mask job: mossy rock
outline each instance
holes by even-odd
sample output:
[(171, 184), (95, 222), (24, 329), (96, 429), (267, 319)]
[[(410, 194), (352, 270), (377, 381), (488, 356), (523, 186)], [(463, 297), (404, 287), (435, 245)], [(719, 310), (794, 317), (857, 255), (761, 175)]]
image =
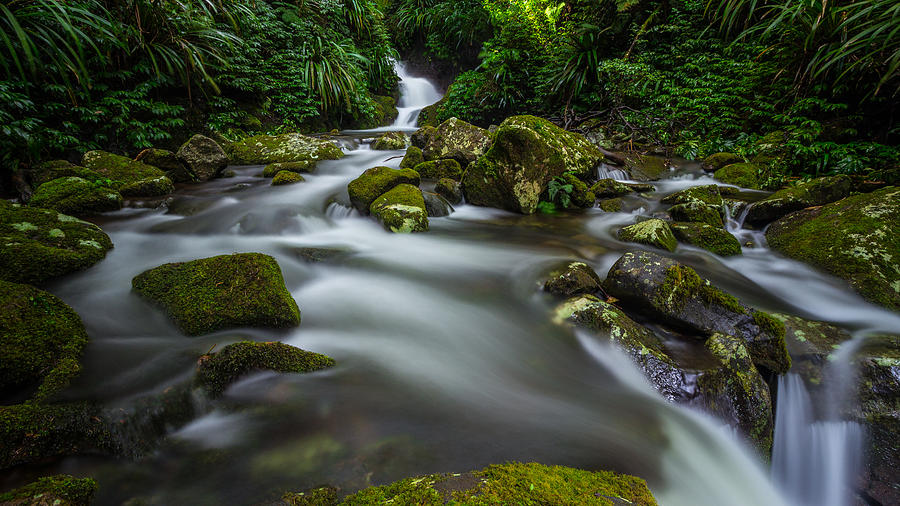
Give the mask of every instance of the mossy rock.
[(292, 296), (285, 287), (280, 268), (273, 257), (257, 253), (229, 254), (187, 262), (166, 264), (141, 273), (132, 280), (132, 288), (140, 295), (163, 307), (181, 330), (188, 335), (200, 335), (224, 329), (245, 326), (277, 328), (297, 327), (300, 323), (300, 312)]
[(36, 190), (43, 184), (56, 179), (70, 177), (78, 177), (99, 185), (105, 184), (106, 177), (92, 170), (79, 166), (73, 164), (65, 160), (55, 160), (42, 163), (31, 169), (28, 174), (32, 187)]
[(692, 202), (690, 203), (677, 204), (671, 207), (668, 211), (671, 216), (675, 221), (699, 223), (703, 223), (718, 228), (723, 228), (725, 224), (722, 215), (722, 207), (709, 205), (701, 202)]
[(621, 241), (639, 243), (673, 252), (677, 246), (677, 242), (668, 223), (660, 219), (650, 219), (620, 229), (617, 235)]
[(766, 238), (771, 248), (787, 256), (810, 264), (848, 281), (855, 290), (872, 302), (900, 312), (900, 243), (897, 239), (900, 235), (900, 187), (888, 187), (869, 194), (855, 195), (833, 203), (792, 213), (775, 222), (767, 229)]
[(760, 190), (766, 178), (766, 169), (763, 165), (752, 163), (742, 163), (744, 162), (727, 165), (715, 171), (714, 176), (716, 179), (724, 183), (750, 189)]
[(96, 172), (109, 179), (111, 187), (118, 190), (123, 186), (138, 182), (142, 180), (159, 178), (167, 175), (160, 169), (126, 157), (102, 151), (89, 151), (82, 156), (82, 165)]
[(376, 115), (379, 125), (376, 126), (388, 125), (398, 117), (399, 112), (396, 106), (396, 101), (392, 96), (378, 95), (372, 95), (373, 102), (375, 103)]
[(206, 181), (218, 176), (228, 164), (228, 156), (222, 147), (213, 139), (196, 133), (178, 149), (177, 158), (196, 176), (199, 181)]
[(427, 506), (439, 506), (449, 503), (467, 505), (515, 504), (576, 505), (584, 504), (613, 506), (625, 504), (637, 506), (649, 506), (657, 504), (645, 481), (633, 476), (604, 471), (593, 472), (558, 466), (546, 466), (535, 463), (513, 463), (494, 465), (481, 470), (463, 474), (431, 475), (406, 479), (387, 485), (369, 488), (347, 497), (339, 505), (358, 506), (388, 504), (403, 504)]
[(29, 206), (51, 209), (70, 215), (86, 215), (114, 211), (122, 208), (123, 199), (121, 194), (112, 188), (89, 181), (79, 177), (63, 177), (45, 183), (38, 187), (29, 202)]
[(591, 186), (590, 191), (594, 193), (596, 198), (603, 199), (621, 197), (635, 192), (635, 190), (630, 186), (610, 178), (605, 178), (598, 181)]
[(300, 174), (305, 173), (314, 173), (318, 162), (310, 160), (304, 160), (306, 161), (273, 163), (265, 166), (262, 173), (263, 177), (273, 177), (283, 170)]
[(89, 506), (92, 502), (94, 494), (97, 488), (97, 482), (89, 478), (80, 479), (69, 475), (57, 475), (41, 478), (36, 481), (24, 486), (5, 493), (0, 494), (0, 504), (12, 506)]
[(410, 137), (410, 139), (412, 146), (424, 150), (430, 141), (430, 140), (437, 132), (436, 126), (424, 126), (413, 133)]
[(135, 197), (158, 197), (167, 195), (172, 193), (176, 190), (171, 179), (166, 176), (161, 176), (154, 178), (147, 178), (123, 185), (118, 189), (122, 196), (130, 198)]
[(348, 184), (348, 191), (351, 203), (358, 210), (363, 213), (368, 213), (371, 205), (377, 198), (399, 184), (410, 184), (418, 187), (420, 180), (420, 175), (413, 170), (409, 169), (396, 170), (389, 167), (380, 166), (369, 169)]
[(791, 213), (805, 208), (827, 204), (849, 196), (854, 185), (851, 177), (844, 175), (817, 178), (780, 190), (765, 199), (752, 203), (746, 217), (747, 222), (753, 224), (764, 224)]
[(437, 128), (440, 124), (439, 117), (441, 108), (447, 99), (442, 97), (442, 100), (434, 104), (425, 107), (421, 110), (417, 119), (417, 126), (422, 127), (430, 126)]
[(440, 178), (435, 186), (435, 192), (443, 197), (451, 204), (459, 204), (462, 200), (462, 190), (460, 182), (456, 180), (448, 178)]
[(335, 361), (327, 356), (310, 352), (279, 342), (267, 342), (259, 343), (248, 341), (242, 341), (226, 346), (219, 352), (202, 356), (199, 361), (194, 383), (208, 392), (211, 396), (218, 396), (231, 384), (243, 376), (252, 372), (265, 370), (286, 373), (306, 373), (334, 366)]
[(406, 148), (409, 144), (409, 139), (407, 135), (401, 132), (388, 132), (381, 135), (372, 145), (372, 150), (401, 150)]
[(274, 186), (278, 186), (289, 185), (306, 181), (301, 174), (286, 170), (282, 170), (276, 174), (272, 180), (271, 185)]
[(827, 364), (836, 358), (835, 352), (842, 344), (853, 338), (847, 331), (825, 322), (814, 321), (787, 314), (773, 313), (772, 316), (782, 322), (785, 326), (785, 339), (788, 350), (792, 358), (792, 368), (790, 372), (800, 374), (808, 386), (816, 386), (821, 385), (824, 378), (823, 372)]
[(38, 284), (52, 278), (88, 268), (104, 258), (112, 243), (107, 235), (97, 226), (51, 210), (36, 208), (26, 208), (0, 199), (0, 278), (13, 282)]
[(687, 204), (696, 203), (709, 205), (715, 207), (720, 207), (724, 204), (720, 192), (720, 188), (716, 185), (704, 185), (691, 187), (671, 194), (661, 199), (661, 202), (667, 204)]
[(703, 223), (680, 223), (676, 222), (671, 224), (671, 230), (678, 241), (704, 249), (721, 256), (730, 256), (742, 254), (741, 246), (738, 240), (732, 234), (720, 227), (716, 227)]
[(338, 489), (330, 486), (324, 486), (306, 490), (299, 492), (292, 492), (284, 494), (281, 498), (281, 502), (288, 506), (335, 506), (338, 502)]
[(80, 373), (81, 367), (79, 361), (88, 337), (79, 315), (54, 295), (28, 285), (0, 281), (0, 392), (26, 389), (39, 384), (34, 400), (41, 401), (66, 387), (72, 379)]
[(570, 207), (581, 208), (589, 208), (593, 207), (597, 199), (595, 194), (591, 191), (587, 184), (573, 174), (569, 173), (564, 173), (561, 177), (566, 185), (572, 185), (572, 191), (570, 194)]
[(135, 160), (158, 168), (164, 171), (173, 182), (180, 183), (197, 182), (197, 176), (178, 158), (176, 154), (168, 150), (153, 148), (142, 150), (135, 158)]
[(382, 223), (385, 229), (397, 233), (425, 232), (429, 229), (428, 214), (422, 193), (418, 187), (408, 184), (400, 184), (377, 198), (370, 206), (370, 214)]
[(537, 205), (551, 180), (568, 172), (577, 177), (591, 178), (597, 165), (603, 157), (599, 150), (579, 134), (566, 131), (546, 120), (532, 116), (513, 116), (505, 120), (498, 128), (494, 135), (494, 141), (487, 153), (468, 167), (462, 181), (465, 195), (468, 202), (476, 205), (494, 207), (524, 214), (533, 214), (537, 209)]
[(419, 173), (422, 178), (431, 179), (437, 179), (448, 178), (459, 181), (462, 177), (463, 171), (458, 161), (451, 159), (442, 159), (440, 160), (434, 160), (421, 163), (415, 166), (414, 170)]
[(234, 143), (231, 147), (231, 162), (236, 165), (266, 165), (272, 163), (306, 161), (333, 160), (342, 158), (344, 154), (340, 148), (330, 141), (313, 138), (296, 133), (290, 133), (276, 136), (266, 135), (253, 136)]
[(407, 150), (400, 164), (400, 169), (414, 169), (418, 165), (426, 161), (425, 160), (422, 151), (419, 147), (414, 146), (410, 146)]
[(744, 162), (743, 158), (733, 153), (724, 152), (720, 152), (708, 156), (704, 158), (701, 164), (702, 169), (709, 172), (713, 172), (726, 166)]
[(445, 198), (438, 194), (433, 192), (423, 192), (422, 193), (428, 217), (446, 217), (453, 213), (453, 207)]
[(701, 277), (690, 267), (648, 251), (627, 252), (612, 266), (603, 285), (606, 292), (636, 310), (676, 327), (707, 336), (717, 333), (735, 336), (742, 339), (753, 357), (754, 363), (776, 373), (782, 374), (790, 370), (791, 360), (785, 345), (785, 329), (781, 322), (767, 314), (749, 307), (733, 296), (714, 286), (707, 280)]
[(455, 118), (451, 118), (442, 123), (431, 133), (422, 149), (426, 161), (445, 159), (456, 159), (462, 166), (472, 162), (485, 153), (491, 145), (491, 139), (488, 131)]
[(663, 178), (669, 171), (669, 167), (667, 159), (663, 157), (654, 155), (630, 154), (626, 157), (626, 162), (625, 166), (632, 179), (639, 181), (655, 181)]
[(622, 212), (624, 203), (621, 198), (612, 198), (610, 199), (606, 199), (600, 200), (598, 206), (602, 211), (607, 212)]
[(567, 262), (567, 263), (554, 269), (548, 274), (548, 278), (542, 288), (549, 293), (563, 297), (569, 297), (578, 294), (591, 294), (600, 290), (600, 279), (594, 270), (589, 266), (582, 262)]

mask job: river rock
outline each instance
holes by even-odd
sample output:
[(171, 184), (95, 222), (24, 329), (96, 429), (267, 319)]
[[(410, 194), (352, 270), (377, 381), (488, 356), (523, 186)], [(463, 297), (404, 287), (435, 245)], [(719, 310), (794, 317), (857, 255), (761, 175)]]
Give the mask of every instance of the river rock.
[(418, 187), (421, 178), (418, 173), (410, 169), (404, 169), (398, 170), (382, 166), (369, 169), (348, 184), (348, 191), (351, 203), (359, 211), (365, 214), (369, 212), (371, 205), (377, 198), (396, 186), (402, 184), (410, 184)]
[[(570, 200), (569, 208), (589, 208), (593, 207), (597, 199), (595, 194), (591, 191), (587, 184), (573, 174), (569, 173), (565, 173), (559, 177), (565, 185), (571, 186), (572, 190), (569, 194)], [(549, 196), (547, 194), (547, 201), (550, 201)]]
[(386, 132), (376, 139), (376, 140), (372, 145), (372, 150), (401, 150), (406, 148), (409, 144), (409, 139), (407, 135), (401, 132)]
[(715, 185), (704, 185), (691, 187), (671, 194), (661, 199), (661, 202), (667, 204), (690, 204), (695, 203), (700, 204), (704, 204), (715, 207), (721, 207), (724, 203), (721, 195), (719, 186)]
[(250, 137), (234, 143), (231, 147), (230, 159), (234, 165), (263, 165), (281, 162), (332, 160), (341, 159), (344, 155), (342, 151), (337, 145), (329, 141), (306, 136), (296, 133), (291, 133), (274, 136), (268, 135), (261, 135)]
[(809, 208), (787, 215), (770, 225), (765, 235), (771, 248), (789, 257), (811, 264), (845, 280), (867, 300), (895, 310), (900, 310), (900, 243), (897, 239), (900, 235), (900, 187), (888, 187), (872, 193), (856, 195), (819, 207)]
[(673, 205), (668, 211), (671, 216), (674, 220), (683, 222), (704, 223), (713, 227), (719, 228), (723, 228), (725, 224), (722, 217), (722, 206), (714, 206), (700, 202), (692, 202)]
[(733, 153), (724, 152), (720, 152), (708, 156), (701, 162), (701, 167), (704, 171), (713, 172), (726, 166), (744, 162), (743, 158)]
[(667, 159), (663, 157), (654, 155), (630, 154), (626, 157), (626, 162), (625, 166), (632, 179), (639, 181), (655, 181), (660, 179), (669, 172), (669, 167)]
[(691, 223), (678, 222), (670, 224), (671, 230), (678, 241), (705, 249), (715, 254), (722, 256), (730, 256), (742, 254), (741, 244), (732, 234), (720, 227), (716, 227), (703, 223)]
[(181, 146), (177, 154), (178, 159), (194, 174), (199, 181), (205, 181), (217, 177), (221, 171), (228, 165), (228, 156), (219, 144), (212, 139), (202, 135), (196, 134)]
[(767, 198), (751, 204), (745, 222), (757, 225), (764, 224), (793, 212), (809, 207), (818, 206), (837, 201), (850, 195), (853, 184), (852, 178), (844, 175), (817, 178), (779, 191)]
[(172, 181), (181, 183), (190, 182), (195, 182), (197, 177), (178, 157), (175, 153), (167, 150), (154, 148), (150, 148), (142, 151), (135, 157), (135, 161), (139, 161), (163, 170)]
[(594, 193), (597, 198), (603, 199), (619, 197), (635, 192), (635, 190), (630, 186), (610, 178), (605, 178), (598, 181), (591, 186), (590, 191)]
[(93, 501), (93, 497), (97, 487), (97, 482), (89, 478), (80, 479), (69, 475), (57, 475), (41, 478), (36, 481), (6, 493), (0, 494), (0, 504), (8, 505), (55, 506), (90, 506)]
[(435, 134), (437, 130), (437, 125), (433, 126), (424, 126), (415, 132), (410, 137), (411, 145), (420, 149), (425, 149), (431, 139)]
[(675, 261), (647, 251), (625, 253), (612, 267), (603, 285), (607, 293), (640, 311), (673, 325), (708, 336), (717, 333), (736, 336), (744, 341), (753, 358), (755, 364), (782, 375), (790, 369), (791, 361), (785, 345), (783, 323), (763, 312), (750, 308), (731, 295), (714, 286), (707, 280), (700, 277), (694, 270)]
[(620, 240), (627, 242), (631, 242), (643, 244), (673, 252), (677, 246), (677, 242), (668, 223), (660, 219), (653, 219), (642, 221), (620, 229), (617, 235)]
[(214, 397), (220, 395), (229, 385), (243, 376), (255, 371), (267, 370), (284, 373), (307, 373), (331, 367), (335, 364), (335, 360), (327, 356), (307, 351), (279, 342), (267, 342), (259, 343), (248, 341), (242, 341), (225, 346), (221, 351), (201, 356), (193, 383)]
[(285, 287), (280, 268), (273, 257), (257, 253), (243, 253), (202, 259), (186, 262), (166, 264), (141, 273), (132, 280), (132, 287), (135, 292), (164, 308), (180, 329), (187, 335), (201, 335), (224, 329), (245, 326), (280, 328), (294, 327), (300, 325), (300, 312), (293, 298)]
[(5, 392), (26, 390), (38, 386), (33, 400), (41, 401), (65, 387), (81, 370), (79, 362), (82, 351), (88, 340), (87, 333), (78, 314), (54, 295), (30, 286), (0, 280), (0, 391)]
[(602, 211), (607, 212), (622, 212), (624, 205), (624, 201), (620, 198), (613, 198), (609, 199), (604, 199), (599, 201), (598, 206)]
[(578, 294), (590, 294), (595, 293), (601, 289), (600, 285), (601, 281), (599, 277), (591, 267), (582, 262), (571, 262), (554, 269), (550, 272), (543, 288), (547, 292), (563, 297), (569, 297)]
[(372, 95), (373, 102), (375, 103), (376, 115), (380, 119), (377, 126), (387, 125), (396, 120), (399, 114), (394, 97), (382, 95)]
[(462, 177), (463, 171), (458, 161), (451, 159), (442, 159), (440, 160), (434, 160), (421, 163), (415, 166), (414, 170), (419, 173), (422, 178), (431, 179), (437, 179), (448, 178), (459, 181)]
[(310, 160), (303, 160), (305, 161), (272, 163), (265, 166), (262, 173), (263, 177), (273, 177), (283, 170), (300, 174), (303, 173), (311, 173), (315, 172), (317, 164), (316, 161)]
[(88, 181), (100, 184), (106, 178), (99, 173), (81, 166), (77, 166), (65, 160), (53, 160), (42, 163), (31, 169), (28, 174), (29, 179), (33, 188), (37, 189), (43, 184), (56, 179), (68, 177), (76, 177), (84, 179)]
[(422, 194), (418, 187), (408, 184), (399, 184), (379, 197), (370, 205), (370, 214), (381, 222), (387, 230), (397, 233), (423, 232), (429, 230), (428, 214)]
[(491, 140), (488, 131), (455, 118), (451, 118), (440, 124), (431, 134), (422, 148), (424, 159), (428, 161), (442, 159), (455, 159), (462, 165), (468, 165), (486, 152), (490, 146)]
[(301, 174), (286, 170), (282, 170), (276, 174), (272, 180), (271, 185), (274, 186), (278, 186), (289, 185), (306, 181)]
[(52, 209), (68, 215), (79, 215), (94, 214), (117, 210), (122, 208), (122, 195), (112, 188), (94, 183), (79, 177), (63, 177), (45, 183), (38, 187), (29, 202), (30, 206)]
[(414, 169), (418, 165), (426, 161), (425, 160), (422, 151), (419, 147), (414, 146), (410, 146), (407, 150), (400, 164), (400, 169)]
[(175, 189), (173, 182), (166, 175), (154, 178), (147, 178), (131, 183), (123, 185), (119, 188), (119, 192), (122, 196), (127, 198), (142, 197), (157, 197), (171, 194)]
[(494, 135), (494, 142), (488, 151), (466, 170), (462, 182), (467, 201), (475, 205), (495, 207), (525, 214), (535, 213), (541, 195), (545, 192), (551, 180), (570, 171), (574, 176), (591, 177), (597, 164), (603, 156), (596, 147), (579, 134), (568, 132), (543, 119), (532, 116), (516, 116), (505, 119)]
[(107, 251), (112, 248), (112, 243), (107, 235), (95, 225), (55, 211), (37, 208), (26, 208), (0, 199), (0, 278), (13, 282), (38, 284), (52, 278), (87, 268), (103, 259)]
[[(155, 167), (125, 157), (102, 151), (89, 151), (84, 154), (82, 160), (83, 166), (96, 172), (109, 179), (109, 186), (120, 191), (124, 188), (128, 188), (130, 196), (143, 197), (152, 197), (167, 195), (161, 192), (171, 192), (172, 185), (170, 180), (167, 184), (158, 184), (153, 181), (162, 182), (161, 178), (167, 178), (165, 172)], [(150, 193), (136, 193), (139, 191), (146, 191)], [(143, 182), (148, 184), (142, 186)]]
[(435, 192), (443, 197), (451, 204), (459, 204), (462, 200), (462, 192), (461, 185), (458, 181), (448, 178), (441, 178), (437, 183), (435, 187)]
[(453, 212), (453, 208), (447, 200), (439, 194), (430, 192), (422, 192), (428, 216), (431, 217), (444, 217), (448, 216)]
[(750, 189), (761, 190), (764, 182), (766, 169), (763, 165), (752, 163), (734, 163), (723, 167), (715, 171), (714, 176), (716, 179), (724, 183)]

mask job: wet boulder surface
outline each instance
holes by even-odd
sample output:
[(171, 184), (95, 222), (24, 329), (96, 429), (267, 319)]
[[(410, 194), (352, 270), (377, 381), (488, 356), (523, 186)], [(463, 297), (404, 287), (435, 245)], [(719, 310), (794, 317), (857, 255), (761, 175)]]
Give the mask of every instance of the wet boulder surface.
[(307, 136), (297, 133), (291, 133), (274, 136), (270, 135), (260, 135), (247, 138), (232, 144), (230, 148), (230, 162), (235, 165), (264, 165), (273, 163), (288, 162), (330, 160), (341, 159), (344, 155), (340, 148), (332, 142)]
[(417, 187), (420, 182), (420, 175), (412, 169), (403, 169), (399, 170), (381, 166), (369, 169), (348, 184), (348, 192), (352, 205), (361, 212), (368, 213), (371, 205), (377, 198), (393, 188), (401, 184), (409, 184)]
[[(107, 186), (78, 177), (62, 177), (47, 182), (38, 187), (29, 202), (30, 206), (53, 209), (67, 215), (89, 215), (118, 210), (122, 208), (123, 194)], [(166, 178), (157, 178), (161, 180)]]
[(474, 161), (488, 150), (491, 144), (491, 138), (487, 130), (470, 124), (457, 118), (450, 118), (442, 123), (432, 130), (428, 130), (424, 142), (420, 147), (425, 161), (429, 161), (445, 159), (454, 159), (463, 166)]
[(155, 197), (167, 195), (174, 190), (174, 185), (163, 170), (153, 166), (126, 157), (103, 151), (87, 151), (82, 157), (82, 165), (106, 178), (110, 187), (117, 190), (130, 197)]

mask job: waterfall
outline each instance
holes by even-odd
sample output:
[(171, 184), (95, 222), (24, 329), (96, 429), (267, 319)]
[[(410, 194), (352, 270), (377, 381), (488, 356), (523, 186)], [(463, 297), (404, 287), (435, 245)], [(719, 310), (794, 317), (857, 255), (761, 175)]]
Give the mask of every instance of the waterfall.
[(418, 117), (422, 109), (440, 100), (442, 96), (435, 86), (427, 78), (413, 77), (407, 72), (406, 64), (397, 62), (394, 67), (399, 79), (400, 97), (397, 108), (399, 113), (390, 130), (404, 130), (415, 129)]

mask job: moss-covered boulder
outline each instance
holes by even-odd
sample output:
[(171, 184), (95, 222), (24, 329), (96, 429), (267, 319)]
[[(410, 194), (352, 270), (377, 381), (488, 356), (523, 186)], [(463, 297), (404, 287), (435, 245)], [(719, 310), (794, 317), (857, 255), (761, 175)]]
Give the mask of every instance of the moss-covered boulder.
[(183, 183), (197, 181), (197, 177), (178, 157), (175, 153), (167, 150), (155, 148), (151, 148), (141, 151), (135, 158), (135, 160), (158, 168), (166, 173), (166, 176), (174, 182)]
[(450, 204), (459, 204), (462, 200), (462, 190), (460, 182), (456, 180), (448, 178), (440, 178), (435, 186), (435, 192), (445, 198)]
[(426, 161), (425, 160), (422, 151), (419, 147), (414, 146), (410, 146), (407, 150), (400, 164), (400, 169), (414, 169), (418, 165)]
[(429, 230), (428, 214), (422, 193), (418, 187), (408, 184), (399, 184), (379, 197), (370, 205), (370, 214), (382, 223), (385, 229), (397, 233), (423, 232)]
[(0, 199), (0, 278), (15, 282), (37, 284), (49, 279), (87, 268), (103, 259), (112, 245), (108, 236), (97, 226), (55, 211), (37, 208), (27, 208)]
[(709, 172), (713, 172), (726, 166), (744, 162), (743, 158), (733, 153), (724, 152), (720, 152), (708, 156), (704, 158), (701, 164), (702, 169)]
[(625, 253), (611, 268), (603, 285), (606, 293), (622, 301), (630, 307), (675, 326), (707, 336), (717, 333), (735, 336), (743, 340), (751, 354), (755, 364), (777, 373), (786, 373), (790, 368), (791, 360), (786, 348), (784, 325), (778, 320), (763, 312), (750, 308), (733, 296), (712, 285), (709, 281), (699, 276), (694, 270), (675, 261), (647, 251)]
[(310, 160), (303, 160), (305, 161), (272, 163), (265, 166), (262, 173), (263, 177), (273, 177), (283, 170), (300, 174), (307, 173), (311, 173), (315, 172), (317, 164), (316, 161)]
[(598, 202), (598, 206), (602, 211), (607, 212), (622, 212), (624, 204), (623, 200), (620, 198), (612, 198), (608, 199), (603, 199)]
[(284, 170), (277, 173), (274, 177), (271, 183), (272, 186), (278, 186), (289, 185), (306, 181), (301, 174), (290, 171)]
[(456, 159), (462, 166), (474, 161), (486, 152), (490, 146), (491, 140), (488, 131), (455, 118), (451, 118), (440, 124), (431, 134), (422, 148), (424, 159), (428, 161), (442, 159)]
[(692, 202), (690, 203), (677, 204), (671, 207), (668, 211), (670, 215), (675, 221), (699, 223), (703, 223), (718, 228), (723, 228), (725, 224), (722, 215), (722, 206), (714, 206), (700, 202)]
[(536, 211), (541, 194), (545, 192), (550, 181), (568, 172), (581, 177), (591, 177), (597, 164), (603, 157), (599, 150), (579, 134), (566, 131), (546, 120), (532, 116), (515, 116), (507, 119), (501, 124), (494, 135), (494, 141), (487, 153), (468, 167), (462, 181), (467, 201), (476, 205), (494, 207), (530, 215)]
[(166, 176), (161, 176), (154, 178), (146, 178), (135, 182), (122, 185), (119, 190), (122, 196), (127, 198), (142, 197), (155, 197), (164, 196), (172, 193), (175, 189), (174, 185), (171, 179)]
[(230, 156), (231, 163), (238, 165), (263, 165), (281, 162), (332, 160), (341, 159), (344, 155), (342, 151), (337, 145), (329, 141), (306, 136), (296, 133), (291, 133), (276, 136), (266, 135), (260, 135), (247, 138), (232, 144)]
[(723, 183), (735, 185), (744, 188), (760, 190), (766, 178), (765, 175), (766, 170), (763, 165), (752, 163), (745, 163), (744, 162), (727, 165), (715, 171), (714, 177)]
[(664, 157), (648, 154), (633, 153), (626, 156), (625, 168), (630, 175), (632, 179), (639, 181), (655, 181), (663, 178), (669, 171), (669, 167), (668, 160)]
[(382, 166), (369, 169), (348, 184), (348, 191), (351, 203), (358, 210), (363, 213), (368, 213), (371, 205), (377, 198), (396, 186), (402, 184), (407, 184), (418, 186), (420, 182), (420, 175), (412, 169), (404, 169), (398, 170)]
[(333, 366), (336, 362), (328, 356), (306, 351), (280, 342), (266, 342), (260, 343), (244, 341), (228, 345), (218, 352), (201, 356), (194, 382), (213, 396), (218, 396), (232, 383), (248, 373), (264, 370), (286, 373), (306, 373)]
[(417, 119), (417, 126), (422, 127), (430, 126), (431, 127), (438, 127), (440, 123), (438, 118), (439, 118), (440, 109), (445, 101), (443, 98), (442, 100), (434, 104), (425, 107), (421, 110)]
[(435, 135), (437, 130), (436, 126), (424, 126), (416, 131), (410, 136), (410, 140), (413, 147), (416, 147), (424, 150), (431, 138)]
[(741, 246), (737, 238), (727, 231), (720, 227), (716, 227), (703, 223), (691, 223), (677, 222), (670, 225), (672, 232), (678, 241), (684, 243), (699, 247), (721, 256), (730, 256), (742, 254)]
[[(593, 207), (597, 199), (595, 194), (591, 191), (588, 185), (583, 181), (571, 173), (564, 173), (560, 178), (565, 185), (571, 186), (572, 189), (569, 195), (570, 199), (570, 207), (575, 208), (589, 208)], [(547, 200), (550, 201), (549, 196)]]
[(52, 209), (68, 215), (81, 215), (94, 214), (117, 210), (122, 208), (122, 195), (117, 191), (109, 187), (89, 181), (79, 177), (62, 177), (45, 183), (38, 187), (29, 202), (30, 206)]
[(845, 175), (818, 178), (778, 191), (767, 198), (751, 204), (746, 217), (747, 222), (753, 224), (764, 224), (791, 213), (805, 208), (827, 204), (849, 196), (854, 185), (852, 179)]
[(715, 207), (722, 207), (723, 201), (720, 191), (720, 187), (716, 185), (704, 185), (691, 187), (671, 194), (661, 199), (662, 203), (675, 205), (696, 203), (709, 205)]
[(619, 230), (617, 236), (621, 241), (639, 243), (673, 252), (677, 246), (677, 242), (668, 223), (660, 219), (649, 219), (651, 220), (642, 221), (623, 228)]
[(415, 166), (414, 170), (419, 173), (422, 178), (431, 179), (438, 179), (447, 178), (459, 181), (462, 177), (463, 171), (458, 161), (451, 159), (440, 159), (421, 163)]
[(372, 98), (375, 105), (376, 113), (376, 117), (378, 122), (378, 126), (387, 125), (394, 121), (398, 116), (399, 112), (396, 106), (396, 101), (394, 97), (382, 95), (373, 95)]
[(78, 314), (54, 295), (28, 285), (0, 281), (0, 392), (20, 391), (37, 387), (34, 399), (40, 401), (63, 389), (81, 370), (79, 360), (88, 337)]
[(65, 160), (53, 160), (41, 163), (36, 166), (29, 171), (28, 176), (32, 187), (36, 189), (43, 184), (56, 179), (70, 177), (78, 177), (99, 185), (105, 184), (106, 177), (92, 170), (79, 166), (73, 164)]
[(85, 167), (94, 171), (109, 179), (111, 188), (119, 190), (126, 186), (132, 190), (131, 196), (150, 197), (166, 195), (157, 191), (167, 190), (171, 186), (171, 181), (162, 187), (154, 184), (148, 184), (145, 190), (158, 192), (150, 194), (135, 194), (135, 190), (142, 188), (138, 183), (148, 180), (156, 180), (166, 177), (166, 173), (158, 168), (125, 157), (102, 151), (90, 151), (83, 154), (82, 163)]
[(566, 505), (586, 504), (614, 506), (625, 504), (637, 506), (652, 506), (657, 504), (643, 479), (606, 471), (589, 472), (577, 469), (557, 466), (546, 466), (535, 463), (507, 463), (464, 474), (438, 474), (406, 479), (387, 485), (368, 488), (345, 498), (340, 505), (411, 504), (426, 506), (438, 506), (452, 502), (460, 504), (525, 504)]
[(569, 297), (578, 294), (591, 294), (600, 290), (600, 279), (594, 270), (589, 266), (582, 262), (568, 262), (565, 264), (557, 267), (549, 272), (548, 277), (543, 286), (543, 289), (548, 292), (563, 297)]
[(274, 258), (257, 252), (218, 256), (186, 262), (166, 264), (141, 273), (132, 280), (132, 287), (138, 294), (163, 307), (181, 330), (188, 335), (199, 335), (229, 328), (245, 326), (280, 328), (294, 327), (300, 324), (300, 311), (290, 293), (285, 287), (280, 268)]
[(0, 504), (12, 506), (89, 506), (92, 502), (94, 494), (97, 488), (97, 482), (89, 478), (80, 479), (69, 475), (57, 475), (41, 478), (36, 481), (24, 486), (5, 493), (0, 494)]
[(813, 265), (848, 281), (853, 288), (869, 301), (896, 310), (900, 309), (900, 243), (897, 239), (900, 235), (900, 187), (888, 187), (869, 194), (855, 195), (833, 203), (792, 213), (776, 221), (767, 229), (766, 238), (771, 248), (787, 256)]
[(630, 186), (610, 178), (605, 178), (598, 181), (591, 186), (590, 191), (594, 193), (597, 198), (603, 199), (620, 197), (635, 192), (635, 190)]
[(372, 150), (401, 150), (406, 148), (409, 144), (409, 139), (407, 135), (401, 132), (386, 132), (376, 139), (376, 140), (372, 145)]

